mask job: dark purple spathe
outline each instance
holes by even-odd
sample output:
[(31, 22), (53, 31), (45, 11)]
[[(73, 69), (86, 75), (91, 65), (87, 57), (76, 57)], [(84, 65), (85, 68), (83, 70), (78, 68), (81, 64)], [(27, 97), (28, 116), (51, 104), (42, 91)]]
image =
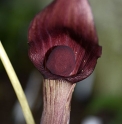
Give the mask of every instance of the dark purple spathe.
[[(41, 12), (37, 15), (35, 17), (31, 23), (29, 30), (28, 38), (29, 48), (29, 56), (32, 62), (43, 75), (45, 79), (59, 79), (66, 80), (73, 83), (82, 80), (90, 75), (93, 71), (97, 62), (97, 60), (101, 55), (101, 48), (98, 44), (98, 40), (96, 32), (94, 25), (93, 18), (89, 4), (87, 0), (55, 0)], [(57, 66), (56, 68), (57, 70), (50, 66), (52, 65), (54, 59), (54, 66), (56, 66), (56, 58), (52, 59), (54, 56), (52, 58), (49, 56), (52, 56), (52, 52), (59, 46), (65, 46), (73, 51), (73, 55), (75, 56), (75, 64), (73, 63), (74, 65), (71, 64), (73, 69), (69, 70), (70, 71), (61, 69), (61, 65), (58, 70)], [(66, 58), (67, 54), (62, 53), (61, 50), (56, 49), (60, 57), (62, 55)], [(62, 64), (62, 68), (64, 68), (63, 64), (64, 65), (68, 68), (69, 68), (67, 64), (69, 64), (67, 60), (66, 63)], [(69, 57), (69, 60), (73, 62), (74, 60), (70, 59), (74, 57)], [(51, 58), (51, 62), (51, 65), (49, 62), (49, 58)], [(47, 67), (47, 62), (50, 67), (51, 68)], [(59, 72), (63, 70), (63, 74)]]

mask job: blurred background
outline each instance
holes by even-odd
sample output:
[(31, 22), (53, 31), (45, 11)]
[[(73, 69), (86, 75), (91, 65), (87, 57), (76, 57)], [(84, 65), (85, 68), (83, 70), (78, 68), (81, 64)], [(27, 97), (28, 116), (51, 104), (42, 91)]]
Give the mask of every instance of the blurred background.
[[(103, 48), (102, 56), (99, 60), (94, 73), (88, 78), (81, 83), (77, 83), (74, 94), (73, 93), (72, 104), (71, 119), (70, 124), (122, 124), (122, 38), (121, 40), (122, 32), (122, 0), (89, 0), (93, 13), (100, 44)], [(24, 89), (33, 113), (36, 124), (39, 124), (41, 116), (42, 110), (42, 76), (35, 68), (32, 64), (28, 57), (27, 34), (29, 24), (35, 15), (36, 14), (51, 2), (51, 0), (10, 0), (0, 0), (0, 39), (8, 55), (17, 74), (23, 88)], [(1, 62), (0, 63), (0, 124), (25, 124), (22, 112), (20, 107), (16, 96), (12, 86)]]

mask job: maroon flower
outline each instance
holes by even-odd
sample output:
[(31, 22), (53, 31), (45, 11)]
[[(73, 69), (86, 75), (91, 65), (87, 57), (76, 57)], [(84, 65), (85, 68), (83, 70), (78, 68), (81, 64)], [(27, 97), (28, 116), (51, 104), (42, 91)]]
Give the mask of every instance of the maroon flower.
[(97, 59), (100, 57), (102, 49), (101, 48), (98, 44), (98, 40), (94, 25), (92, 13), (89, 4), (87, 0), (55, 0), (41, 12), (37, 15), (35, 17), (31, 23), (29, 30), (28, 38), (29, 42), (28, 41), (29, 47), (29, 56), (31, 60), (33, 63), (46, 79), (59, 79), (64, 80), (75, 83), (82, 80), (90, 75), (93, 71), (97, 62)]

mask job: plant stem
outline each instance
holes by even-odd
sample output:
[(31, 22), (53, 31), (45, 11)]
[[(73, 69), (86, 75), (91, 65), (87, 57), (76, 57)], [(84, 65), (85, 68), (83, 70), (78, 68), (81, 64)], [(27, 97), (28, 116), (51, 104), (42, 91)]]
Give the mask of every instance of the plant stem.
[(40, 124), (69, 124), (70, 118), (70, 106), (73, 90), (74, 92), (74, 88), (76, 84), (72, 84), (72, 83), (61, 80), (50, 80), (46, 79), (45, 81), (44, 79), (43, 86), (43, 103), (44, 101), (43, 111), (42, 115), (41, 122)]
[(0, 58), (4, 66), (10, 80), (16, 94), (22, 109), (25, 119), (27, 124), (35, 124), (35, 121), (34, 120), (30, 109), (25, 95), (21, 85), (17, 76), (11, 63), (5, 50), (0, 40)]

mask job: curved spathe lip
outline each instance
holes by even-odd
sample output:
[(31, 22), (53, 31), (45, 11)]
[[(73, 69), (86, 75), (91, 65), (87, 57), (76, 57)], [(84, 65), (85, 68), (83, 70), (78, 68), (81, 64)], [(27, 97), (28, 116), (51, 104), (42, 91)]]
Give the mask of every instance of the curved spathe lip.
[[(44, 78), (53, 79), (57, 79), (66, 80), (74, 83), (79, 81), (82, 80), (90, 75), (93, 71), (97, 62), (97, 60), (101, 55), (101, 48), (98, 44), (98, 40), (94, 26), (93, 19), (90, 7), (87, 1), (88, 0), (66, 0), (68, 1), (60, 0), (56, 0), (37, 15), (35, 17), (31, 23), (29, 30), (28, 38), (29, 48), (29, 56), (34, 65), (36, 66), (39, 71), (43, 74)], [(47, 54), (53, 47), (60, 46), (60, 45), (64, 45), (69, 47), (74, 51), (75, 55), (75, 62), (76, 60), (75, 66), (72, 72), (69, 76), (62, 76), (53, 74), (47, 69), (45, 65), (45, 61), (47, 56)], [(61, 11), (61, 7), (62, 9), (64, 11)]]

